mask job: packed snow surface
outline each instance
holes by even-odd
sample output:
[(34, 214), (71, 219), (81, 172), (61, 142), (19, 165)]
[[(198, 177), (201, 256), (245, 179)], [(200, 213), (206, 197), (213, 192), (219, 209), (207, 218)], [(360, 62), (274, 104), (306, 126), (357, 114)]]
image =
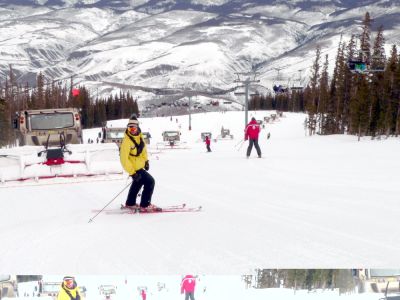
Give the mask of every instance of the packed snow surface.
[[(384, 295), (381, 293), (366, 293), (362, 294), (350, 293), (343, 293), (340, 295), (338, 290), (314, 290), (310, 291), (300, 290), (295, 291), (291, 289), (285, 288), (256, 289), (252, 287), (247, 287), (239, 275), (196, 275), (196, 280), (195, 299), (201, 300), (214, 299), (229, 299), (236, 300), (243, 299), (256, 300), (275, 299), (284, 300), (288, 299), (305, 300), (321, 299), (326, 300), (346, 299), (359, 300), (377, 300)], [(134, 276), (118, 275), (112, 276), (100, 275), (77, 275), (76, 280), (79, 286), (86, 288), (86, 295), (85, 300), (106, 299), (104, 295), (100, 295), (100, 285), (107, 285), (116, 287), (116, 293), (111, 295), (111, 300), (142, 299), (140, 293), (141, 289), (146, 289), (147, 300), (153, 300), (160, 299), (167, 300), (184, 299), (184, 295), (180, 295), (180, 282), (184, 275), (156, 276), (152, 275), (148, 276)], [(32, 282), (18, 284), (19, 295), (30, 295), (19, 298), (3, 298), (9, 300), (36, 300), (39, 298), (31, 296), (35, 294), (35, 287), (38, 283)], [(43, 275), (43, 282), (61, 282), (64, 275)], [(42, 296), (43, 300), (52, 299), (51, 297), (46, 298)]]
[[(1, 269), (13, 274), (113, 274), (174, 275), (188, 273), (222, 275), (246, 274), (257, 268), (317, 268), (392, 267), (399, 266), (400, 237), (397, 233), (400, 223), (399, 191), (400, 143), (398, 138), (375, 140), (346, 135), (320, 136), (307, 136), (303, 126), (305, 114), (285, 113), (278, 121), (264, 125), (259, 141), (264, 156), (257, 158), (254, 148), (250, 159), (246, 159), (247, 142), (243, 143), (244, 112), (193, 114), (191, 118), (192, 131), (188, 130), (189, 116), (140, 119), (142, 131), (151, 131), (150, 158), (150, 172), (156, 180), (153, 203), (160, 206), (185, 203), (190, 207), (202, 206), (202, 212), (135, 215), (113, 215), (102, 213), (89, 222), (95, 216), (94, 209), (117, 208), (126, 201), (127, 189), (111, 202), (131, 181), (126, 174), (112, 180), (106, 176), (102, 181), (77, 180), (65, 178), (0, 185), (0, 263)], [(182, 149), (157, 149), (163, 130), (181, 130)], [(212, 131), (211, 153), (207, 153), (205, 145), (200, 139), (200, 133)], [(220, 133), (222, 126), (233, 134), (234, 140), (215, 140)], [(276, 112), (260, 111), (248, 114), (260, 119)], [(98, 128), (85, 131), (85, 139), (97, 136)], [(126, 126), (127, 120), (113, 121), (114, 126)]]

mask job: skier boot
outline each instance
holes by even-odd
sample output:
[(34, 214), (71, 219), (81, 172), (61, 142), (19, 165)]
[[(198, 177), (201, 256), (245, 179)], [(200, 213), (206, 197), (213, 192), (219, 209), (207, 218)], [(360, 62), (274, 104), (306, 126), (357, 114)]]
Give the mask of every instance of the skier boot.
[(137, 204), (128, 206), (129, 205), (122, 205), (121, 203), (121, 209), (128, 210), (130, 210), (134, 212), (138, 212), (138, 211), (140, 208), (139, 204), (138, 206)]
[(148, 205), (150, 206), (144, 207), (140, 207), (140, 212), (157, 212), (162, 211), (162, 208), (159, 207), (152, 204)]

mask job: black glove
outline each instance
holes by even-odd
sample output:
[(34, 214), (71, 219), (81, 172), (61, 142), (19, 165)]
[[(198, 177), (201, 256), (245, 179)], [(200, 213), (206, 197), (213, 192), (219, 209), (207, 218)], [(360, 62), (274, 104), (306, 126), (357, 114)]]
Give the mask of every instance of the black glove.
[(144, 168), (147, 172), (149, 169), (149, 161), (146, 161), (145, 164)]
[(131, 176), (133, 181), (135, 182), (136, 181), (137, 182), (141, 180), (141, 175), (140, 174), (136, 172), (137, 173), (135, 173), (132, 175)]

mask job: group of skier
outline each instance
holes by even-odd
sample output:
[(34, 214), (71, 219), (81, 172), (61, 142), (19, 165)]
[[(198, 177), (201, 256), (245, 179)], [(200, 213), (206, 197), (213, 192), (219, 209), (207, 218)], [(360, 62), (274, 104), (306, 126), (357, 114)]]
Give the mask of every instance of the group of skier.
[[(253, 117), (249, 123), (247, 125), (245, 129), (245, 134), (244, 141), (249, 140), (249, 144), (246, 153), (246, 157), (249, 158), (253, 147), (254, 146), (257, 152), (258, 157), (261, 158), (262, 155), (260, 147), (258, 143), (259, 136), (260, 130), (260, 126), (254, 117)], [(206, 145), (207, 152), (211, 152), (211, 148), (210, 147), (211, 141), (208, 135), (207, 134), (204, 141)]]
[[(75, 279), (73, 276), (65, 276), (61, 285), (57, 298), (57, 300), (84, 300), (80, 292), (79, 288)], [(181, 294), (185, 294), (185, 300), (195, 300), (194, 295), (195, 288), (196, 284), (196, 278), (192, 275), (186, 275), (181, 282)], [(145, 290), (141, 288), (141, 293), (140, 293), (142, 300), (146, 300), (147, 295)]]
[[(128, 122), (126, 130), (120, 148), (120, 161), (125, 171), (129, 174), (132, 179), (132, 183), (128, 195), (125, 205), (126, 208), (142, 211), (156, 211), (162, 209), (151, 203), (153, 191), (154, 191), (155, 181), (148, 171), (149, 171), (149, 162), (146, 145), (136, 116), (132, 115)], [(258, 141), (260, 130), (260, 126), (254, 117), (253, 117), (246, 127), (244, 140), (249, 140), (249, 143), (245, 157), (249, 158), (254, 145), (258, 156), (260, 159), (262, 155)], [(206, 147), (208, 152), (211, 152), (211, 140), (208, 134), (205, 138)], [(136, 199), (142, 187), (143, 189), (139, 205), (137, 204)]]

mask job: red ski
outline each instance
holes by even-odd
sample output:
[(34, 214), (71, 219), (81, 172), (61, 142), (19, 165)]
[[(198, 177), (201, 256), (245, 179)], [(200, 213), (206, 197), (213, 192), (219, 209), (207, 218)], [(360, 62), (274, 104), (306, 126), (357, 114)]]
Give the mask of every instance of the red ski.
[(200, 206), (198, 207), (192, 207), (172, 208), (162, 208), (159, 210), (133, 210), (129, 209), (121, 210), (118, 212), (106, 212), (106, 214), (151, 214), (164, 213), (183, 212), (197, 212), (201, 211), (202, 207)]
[[(201, 206), (195, 207), (187, 207), (186, 204), (181, 204), (179, 205), (174, 205), (162, 207), (161, 206), (159, 210), (144, 210), (134, 209), (129, 207), (125, 207), (123, 204), (119, 209), (107, 209), (101, 210), (107, 214), (148, 214), (174, 212), (196, 212), (201, 211), (202, 207)], [(100, 212), (100, 210), (93, 210), (93, 212)]]

